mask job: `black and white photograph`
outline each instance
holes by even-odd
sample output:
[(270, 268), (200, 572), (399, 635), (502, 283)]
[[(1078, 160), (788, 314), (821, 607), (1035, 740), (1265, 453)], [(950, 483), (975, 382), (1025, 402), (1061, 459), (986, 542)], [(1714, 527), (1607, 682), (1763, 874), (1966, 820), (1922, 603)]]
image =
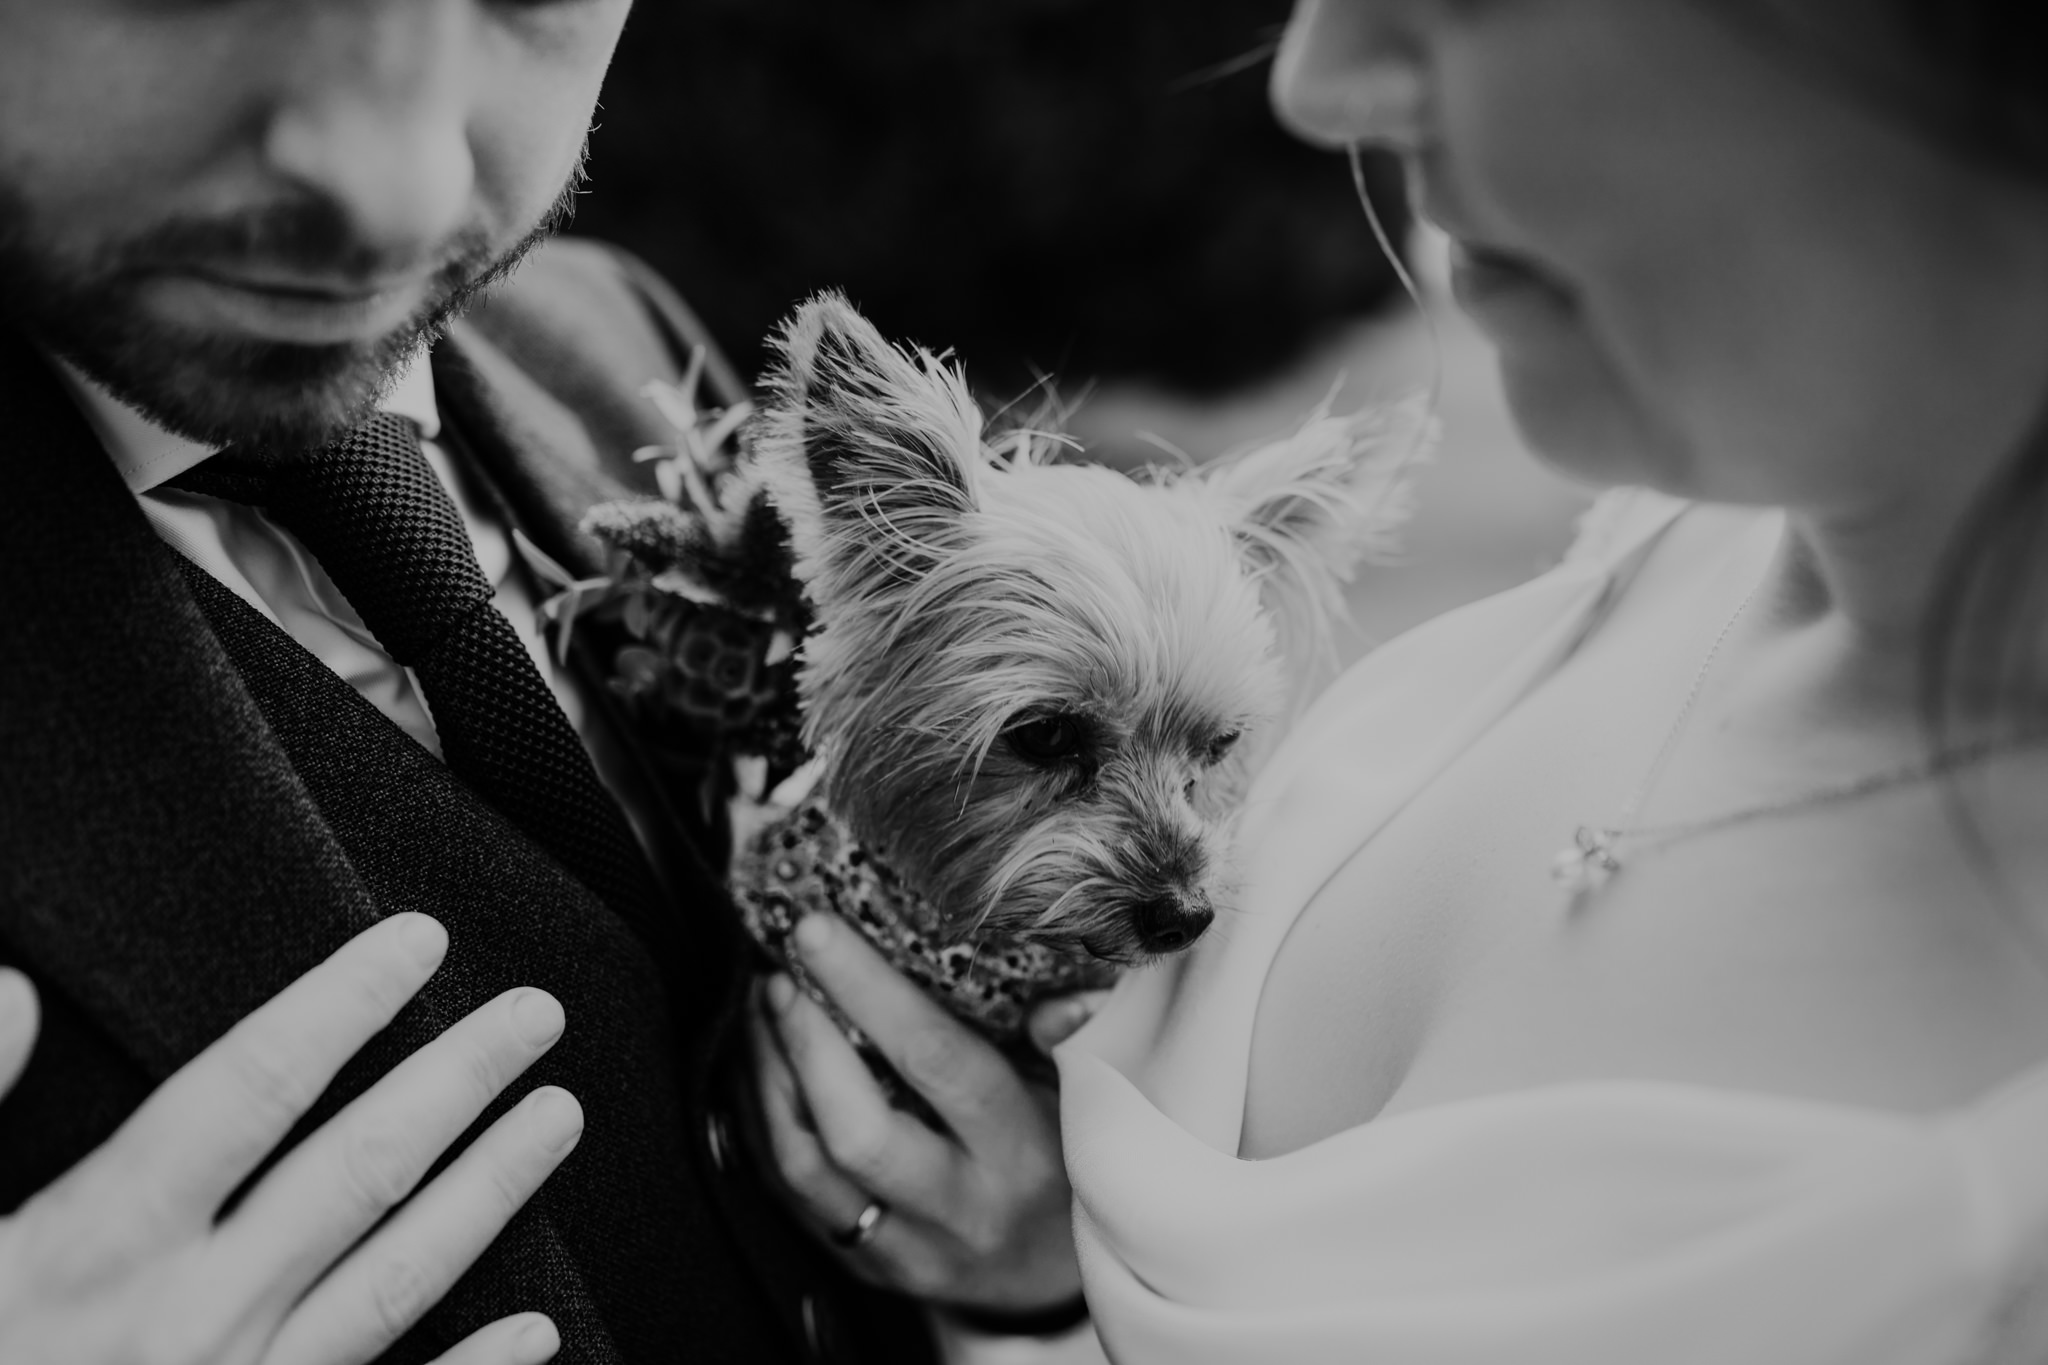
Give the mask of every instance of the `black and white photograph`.
[(2035, 0), (0, 0), (0, 1365), (2048, 1365), (2048, 7)]

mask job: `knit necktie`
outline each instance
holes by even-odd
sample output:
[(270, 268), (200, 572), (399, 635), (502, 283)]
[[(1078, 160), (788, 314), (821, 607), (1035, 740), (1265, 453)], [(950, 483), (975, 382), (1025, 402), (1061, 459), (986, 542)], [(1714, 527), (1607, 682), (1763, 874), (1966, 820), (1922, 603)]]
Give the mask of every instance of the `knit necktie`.
[(428, 462), (410, 419), (382, 412), (329, 447), (284, 459), (260, 460), (229, 448), (171, 481), (176, 487), (262, 509), (307, 547), (390, 657), (412, 669), (424, 689), (446, 762), (456, 775), (629, 921), (648, 927), (659, 898), (652, 877), (620, 810), (600, 783), (585, 749), (511, 625), (493, 605), (493, 589), (479, 566), (460, 515)]

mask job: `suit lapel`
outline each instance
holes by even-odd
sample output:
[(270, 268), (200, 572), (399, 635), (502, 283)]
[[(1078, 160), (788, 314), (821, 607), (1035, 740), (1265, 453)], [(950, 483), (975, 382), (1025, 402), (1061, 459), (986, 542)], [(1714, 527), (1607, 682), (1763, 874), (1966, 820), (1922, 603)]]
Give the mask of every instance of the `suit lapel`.
[(524, 531), (548, 554), (581, 578), (601, 572), (605, 556), (601, 545), (576, 529), (584, 514), (597, 503), (631, 495), (633, 491), (607, 471), (584, 428), (570, 412), (472, 327), (458, 325), (434, 350), (432, 359), (437, 398), (446, 424), (485, 471)]
[[(473, 324), (460, 322), (433, 351), (434, 376), (446, 440), (478, 465), (509, 518), (544, 551), (579, 578), (603, 571), (604, 547), (577, 529), (585, 513), (597, 503), (654, 491), (628, 482), (636, 471), (622, 442), (656, 443), (665, 435), (652, 403), (637, 403), (610, 412), (611, 446), (601, 450), (576, 415)], [(633, 771), (613, 776), (632, 784), (628, 798), (658, 815), (651, 853), (661, 881), (680, 906), (696, 949), (671, 966), (681, 971), (679, 1001), (687, 1011), (710, 996), (709, 975), (733, 948), (734, 916), (723, 907), (723, 881), (714, 868), (724, 860), (724, 813), (702, 810), (702, 768), (654, 762), (606, 683), (605, 662), (579, 647), (569, 655), (589, 698), (622, 741)], [(592, 389), (589, 375), (562, 381)], [(552, 357), (557, 372), (571, 363), (565, 357)]]
[(0, 331), (0, 408), (10, 490), (0, 511), (0, 752), (7, 753), (10, 781), (0, 788), (0, 941), (98, 1020), (152, 1079), (160, 1079), (378, 915), (364, 887), (185, 588), (172, 553), (155, 535), (89, 427), (42, 357), (12, 331)]

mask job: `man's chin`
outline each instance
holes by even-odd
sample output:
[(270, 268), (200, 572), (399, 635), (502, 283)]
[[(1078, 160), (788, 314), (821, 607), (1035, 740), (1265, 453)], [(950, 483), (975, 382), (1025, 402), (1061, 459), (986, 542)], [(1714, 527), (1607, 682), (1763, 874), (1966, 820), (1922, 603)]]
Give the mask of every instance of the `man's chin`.
[(93, 338), (46, 337), (52, 347), (110, 393), (173, 433), (211, 445), (282, 451), (317, 448), (367, 417), (406, 365), (438, 330), (438, 319), (417, 319), (376, 341), (313, 345), (220, 336), (164, 327), (135, 318), (114, 337), (103, 329)]

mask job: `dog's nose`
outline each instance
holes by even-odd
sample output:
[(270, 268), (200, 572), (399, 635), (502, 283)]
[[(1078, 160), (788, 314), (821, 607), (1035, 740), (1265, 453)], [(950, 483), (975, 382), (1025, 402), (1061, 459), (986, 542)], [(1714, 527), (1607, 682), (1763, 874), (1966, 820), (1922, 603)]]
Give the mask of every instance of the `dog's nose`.
[(1213, 921), (1214, 911), (1206, 906), (1189, 907), (1173, 897), (1159, 897), (1138, 904), (1134, 911), (1134, 926), (1141, 946), (1148, 952), (1169, 953), (1181, 950), (1195, 942)]

